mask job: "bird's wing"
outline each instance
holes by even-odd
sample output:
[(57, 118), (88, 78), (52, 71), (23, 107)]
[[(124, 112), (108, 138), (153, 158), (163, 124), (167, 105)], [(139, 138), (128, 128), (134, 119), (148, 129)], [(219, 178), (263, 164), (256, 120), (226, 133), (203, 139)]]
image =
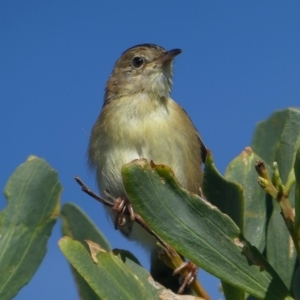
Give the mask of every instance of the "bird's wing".
[(187, 113), (184, 108), (181, 107), (183, 111), (186, 115), (187, 116), (191, 123), (194, 127), (197, 134), (197, 137), (200, 145), (201, 155), (202, 162), (205, 163), (207, 154), (207, 148), (204, 143), (197, 129), (193, 123), (191, 119)]

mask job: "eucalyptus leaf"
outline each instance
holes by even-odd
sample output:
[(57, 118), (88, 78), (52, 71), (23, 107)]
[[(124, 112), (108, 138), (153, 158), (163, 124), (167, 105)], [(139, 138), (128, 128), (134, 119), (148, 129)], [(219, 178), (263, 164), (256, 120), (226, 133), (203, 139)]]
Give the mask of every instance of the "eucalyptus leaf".
[[(88, 216), (76, 205), (72, 203), (68, 203), (63, 206), (61, 211), (62, 225), (62, 232), (63, 234), (79, 241), (88, 248), (84, 240), (90, 240), (97, 243), (106, 250), (110, 250), (110, 246), (107, 240), (104, 235), (100, 232), (96, 226)], [(80, 299), (84, 300), (87, 299), (92, 300), (96, 300), (100, 299), (98, 296), (88, 284), (84, 278), (71, 266), (73, 275), (76, 283)]]
[(140, 214), (149, 226), (162, 238), (181, 254), (205, 270), (218, 277), (225, 282), (259, 298), (277, 300), (292, 299), (288, 290), (278, 275), (256, 248), (250, 245), (243, 237), (240, 230), (232, 220), (218, 209), (198, 196), (190, 193), (180, 187), (169, 167), (162, 165), (156, 166), (152, 162), (151, 166), (145, 159), (134, 161), (122, 167), (122, 173), (124, 186), (136, 212)]
[[(244, 226), (244, 205), (245, 201), (244, 196), (244, 189), (240, 184), (221, 175), (214, 164), (212, 154), (208, 151), (205, 164), (205, 169), (203, 183), (203, 188), (204, 194), (208, 201), (219, 208), (223, 213), (228, 215), (236, 224), (242, 230)], [(227, 283), (222, 280), (222, 288), (225, 296), (227, 300), (234, 299), (244, 299), (244, 291), (231, 285)]]
[[(128, 256), (119, 257), (119, 252), (107, 252), (103, 249), (99, 248), (92, 249), (92, 257), (88, 252), (84, 246), (79, 242), (73, 240), (69, 237), (64, 237), (59, 242), (60, 248), (68, 260), (77, 271), (86, 281), (98, 297), (102, 299), (125, 299), (131, 300), (150, 299), (159, 299), (158, 294), (163, 288), (156, 286), (154, 282), (149, 281), (149, 274), (138, 265), (131, 261), (130, 263), (130, 267), (123, 261), (128, 259)], [(139, 277), (135, 275), (139, 273)]]
[(63, 205), (61, 212), (62, 224), (62, 231), (63, 235), (71, 236), (72, 238), (81, 242), (84, 244), (84, 240), (90, 240), (98, 244), (107, 251), (111, 250), (111, 246), (105, 236), (99, 230), (92, 220), (87, 216), (83, 210), (73, 203), (67, 203)]
[(251, 148), (248, 147), (228, 165), (225, 175), (225, 178), (238, 183), (242, 186), (243, 190), (244, 205), (243, 218), (243, 223), (244, 225), (242, 229), (245, 237), (250, 243), (258, 248), (262, 252), (265, 247), (266, 215), (266, 195), (264, 191), (257, 183), (257, 173), (255, 169), (255, 162), (262, 159), (254, 153)]
[(0, 300), (12, 299), (23, 286), (27, 284), (34, 274), (42, 261), (46, 253), (48, 240), (59, 213), (59, 200), (62, 189), (58, 179), (57, 172), (50, 167), (46, 161), (37, 157), (31, 156), (25, 163), (19, 166), (10, 178), (5, 188), (4, 193), (7, 200), (7, 205), (1, 213), (0, 244)]

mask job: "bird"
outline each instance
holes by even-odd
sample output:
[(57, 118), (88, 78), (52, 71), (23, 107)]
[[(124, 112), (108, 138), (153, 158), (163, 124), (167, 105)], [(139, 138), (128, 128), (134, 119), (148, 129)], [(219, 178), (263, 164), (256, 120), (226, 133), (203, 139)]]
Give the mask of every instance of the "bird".
[[(95, 171), (97, 183), (101, 194), (105, 197), (106, 190), (115, 198), (120, 198), (129, 200), (122, 182), (121, 171), (122, 166), (134, 160), (143, 158), (158, 164), (168, 165), (173, 171), (180, 185), (191, 193), (200, 194), (203, 175), (202, 164), (205, 159), (206, 148), (196, 128), (185, 110), (169, 96), (172, 88), (173, 68), (174, 58), (181, 53), (182, 49), (167, 50), (160, 46), (148, 43), (136, 45), (124, 51), (116, 62), (106, 85), (102, 109), (92, 129), (88, 147), (88, 163), (90, 168)], [(136, 241), (149, 251), (151, 262), (150, 272), (154, 279), (174, 291), (178, 290), (178, 278), (172, 277), (172, 272), (157, 256), (158, 247), (155, 239), (140, 226), (128, 220), (118, 228), (128, 239)], [(108, 213), (113, 221), (116, 217), (116, 212), (107, 207)]]

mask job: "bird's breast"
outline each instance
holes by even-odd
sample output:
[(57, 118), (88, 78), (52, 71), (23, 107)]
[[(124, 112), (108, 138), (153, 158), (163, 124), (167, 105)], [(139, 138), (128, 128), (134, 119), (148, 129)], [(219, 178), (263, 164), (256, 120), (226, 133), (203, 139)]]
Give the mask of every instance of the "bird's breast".
[(121, 175), (121, 170), (122, 166), (135, 159), (144, 158), (157, 164), (163, 164), (168, 165), (172, 169), (180, 184), (185, 188), (194, 192), (198, 189), (201, 175), (200, 164), (200, 150), (197, 138), (197, 132), (183, 110), (172, 99), (167, 99), (165, 103), (139, 98), (139, 99), (131, 99), (130, 106), (128, 101), (118, 101), (118, 103), (111, 103), (111, 107), (104, 107), (97, 124), (93, 130), (90, 147), (94, 149), (93, 153), (98, 177), (98, 182), (102, 192), (107, 189), (116, 197), (125, 196)]

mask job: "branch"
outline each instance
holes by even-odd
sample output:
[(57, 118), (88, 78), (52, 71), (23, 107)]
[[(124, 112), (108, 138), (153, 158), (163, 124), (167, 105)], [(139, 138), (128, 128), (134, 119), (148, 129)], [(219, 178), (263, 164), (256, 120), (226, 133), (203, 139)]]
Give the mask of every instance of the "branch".
[[(83, 192), (84, 192), (99, 202), (108, 207), (113, 208), (114, 203), (105, 199), (101, 197), (95, 193), (77, 176), (74, 177), (74, 178), (76, 182), (80, 185)], [(133, 212), (135, 219), (136, 222), (141, 226), (150, 234), (156, 238), (157, 240), (162, 246), (164, 248), (168, 251), (171, 251), (172, 248), (157, 235), (146, 223), (141, 217), (140, 215), (134, 212)], [(114, 201), (114, 197), (113, 197), (108, 193), (110, 192), (106, 192), (107, 196)], [(129, 215), (128, 211), (124, 212)]]

